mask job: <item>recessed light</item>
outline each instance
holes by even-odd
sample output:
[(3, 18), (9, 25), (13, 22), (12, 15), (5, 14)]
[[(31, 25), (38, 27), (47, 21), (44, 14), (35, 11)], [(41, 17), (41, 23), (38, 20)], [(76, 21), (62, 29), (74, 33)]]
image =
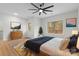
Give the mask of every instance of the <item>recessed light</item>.
[(19, 14), (17, 13), (13, 13), (13, 15), (17, 16)]

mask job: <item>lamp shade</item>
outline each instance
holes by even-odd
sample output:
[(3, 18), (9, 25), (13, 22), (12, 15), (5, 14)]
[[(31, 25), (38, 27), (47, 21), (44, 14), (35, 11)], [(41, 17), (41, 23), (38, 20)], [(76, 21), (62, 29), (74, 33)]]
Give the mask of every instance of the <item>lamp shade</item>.
[(77, 35), (78, 34), (78, 30), (72, 30), (72, 35)]

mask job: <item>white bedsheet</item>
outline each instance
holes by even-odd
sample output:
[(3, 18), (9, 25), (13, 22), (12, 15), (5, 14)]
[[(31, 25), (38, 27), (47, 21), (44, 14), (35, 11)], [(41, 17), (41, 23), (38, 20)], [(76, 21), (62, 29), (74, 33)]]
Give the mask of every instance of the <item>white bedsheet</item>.
[(63, 39), (64, 38), (54, 38), (48, 41), (42, 45), (41, 45), (40, 49), (41, 51), (50, 55), (57, 55), (60, 51), (59, 50), (60, 44)]

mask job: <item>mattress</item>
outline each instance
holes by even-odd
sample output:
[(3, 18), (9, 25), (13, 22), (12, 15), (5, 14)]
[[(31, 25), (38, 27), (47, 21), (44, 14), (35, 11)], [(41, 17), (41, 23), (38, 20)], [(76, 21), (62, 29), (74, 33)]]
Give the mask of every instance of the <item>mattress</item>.
[(41, 51), (49, 55), (57, 56), (60, 55), (58, 56), (62, 55), (66, 55), (70, 54), (66, 52), (68, 51), (61, 51), (59, 48), (61, 43), (63, 39), (64, 38), (54, 38), (41, 45), (40, 50)]

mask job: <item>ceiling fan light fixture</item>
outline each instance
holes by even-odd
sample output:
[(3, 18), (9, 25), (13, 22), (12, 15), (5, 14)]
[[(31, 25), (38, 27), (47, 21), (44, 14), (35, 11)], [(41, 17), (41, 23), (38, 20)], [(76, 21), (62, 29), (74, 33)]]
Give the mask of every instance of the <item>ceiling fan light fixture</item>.
[(15, 12), (15, 13), (12, 14), (16, 16), (18, 15), (19, 15), (19, 14)]
[(39, 10), (39, 12), (43, 12), (43, 10)]
[(36, 8), (37, 9), (29, 9), (32, 10), (38, 10), (34, 12), (33, 13), (33, 14), (39, 12), (39, 15), (41, 15), (41, 13), (48, 14), (45, 12), (52, 12), (52, 10), (47, 10), (50, 8), (55, 6), (53, 5), (46, 7), (42, 8), (44, 5), (44, 3), (41, 3), (40, 6), (41, 7), (39, 7), (33, 3), (30, 4)]

